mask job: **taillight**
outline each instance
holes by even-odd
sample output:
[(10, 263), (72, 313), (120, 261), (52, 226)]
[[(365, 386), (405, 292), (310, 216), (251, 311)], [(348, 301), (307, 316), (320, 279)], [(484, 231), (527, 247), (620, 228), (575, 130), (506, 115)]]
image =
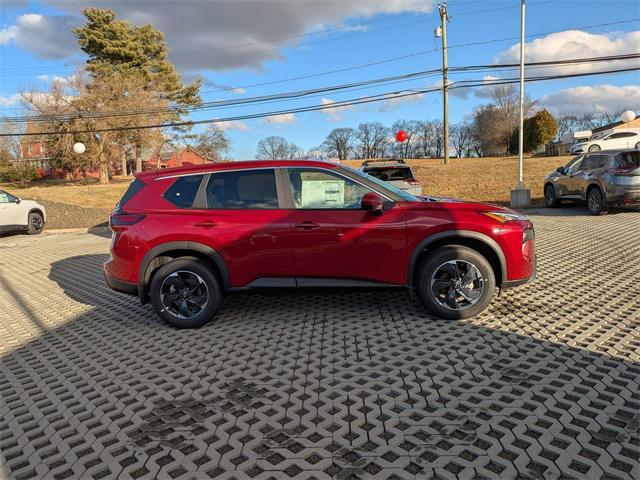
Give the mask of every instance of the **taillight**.
[(411, 185), (417, 185), (420, 183), (414, 178), (410, 178), (405, 180), (406, 182), (407, 183)]
[(109, 226), (112, 231), (120, 231), (124, 230), (128, 227), (137, 223), (142, 220), (146, 216), (142, 215), (131, 214), (117, 213), (113, 213), (110, 217)]

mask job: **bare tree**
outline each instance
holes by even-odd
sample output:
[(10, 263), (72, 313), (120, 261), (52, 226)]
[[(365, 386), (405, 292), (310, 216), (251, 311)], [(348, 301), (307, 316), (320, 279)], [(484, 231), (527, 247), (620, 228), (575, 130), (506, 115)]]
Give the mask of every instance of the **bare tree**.
[(306, 152), (304, 156), (305, 159), (319, 161), (323, 161), (327, 159), (327, 155), (326, 154), (322, 149), (321, 147), (313, 147)]
[(378, 122), (366, 122), (359, 124), (359, 125), (356, 131), (356, 139), (358, 143), (357, 149), (359, 157), (364, 159), (377, 158), (383, 155), (389, 136), (389, 129)]
[[(499, 143), (502, 148), (504, 154), (508, 154), (512, 149), (511, 141), (513, 137), (513, 132), (517, 128), (519, 119), (519, 93), (516, 87), (511, 84), (493, 86), (492, 95), (493, 104), (495, 107), (496, 121), (493, 127), (497, 129), (497, 134), (500, 139)], [(529, 116), (532, 112), (534, 104), (529, 98), (525, 98), (524, 112), (525, 116)]]
[(462, 122), (452, 126), (451, 135), (451, 142), (456, 152), (456, 156), (459, 158), (463, 156), (465, 152), (468, 152), (471, 148), (473, 137), (473, 132), (472, 125), (468, 122)]
[(329, 157), (338, 157), (339, 160), (346, 160), (354, 149), (355, 131), (351, 128), (336, 128), (331, 131), (323, 143), (322, 147)]
[(493, 105), (480, 106), (474, 113), (473, 128), (473, 138), (476, 151), (479, 156), (487, 156), (500, 155), (504, 153), (504, 142), (503, 133), (500, 127), (503, 121), (501, 113), (497, 107)]
[(392, 148), (392, 150), (397, 158), (411, 158), (418, 155), (418, 150), (420, 126), (420, 122), (416, 121), (405, 120), (399, 120), (393, 123), (391, 127), (391, 133), (394, 134), (401, 130), (406, 132), (408, 138), (403, 142), (395, 142)]
[(280, 136), (270, 136), (262, 139), (258, 142), (256, 156), (260, 159), (267, 159), (271, 160), (284, 159), (288, 157), (289, 145), (286, 139)]
[(230, 146), (230, 140), (224, 131), (217, 125), (214, 123), (208, 126), (203, 132), (196, 136), (196, 143), (195, 148), (208, 159), (216, 161), (220, 160), (228, 153)]
[(305, 153), (304, 149), (293, 143), (288, 143), (287, 147), (286, 156), (285, 158), (290, 160), (295, 159), (300, 159), (304, 157)]

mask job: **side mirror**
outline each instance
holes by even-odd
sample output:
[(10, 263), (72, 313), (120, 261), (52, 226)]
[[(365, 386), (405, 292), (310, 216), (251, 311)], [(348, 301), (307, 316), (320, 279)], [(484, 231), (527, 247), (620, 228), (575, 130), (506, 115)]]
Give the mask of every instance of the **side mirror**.
[(374, 214), (381, 215), (383, 212), (383, 201), (381, 197), (377, 194), (373, 192), (369, 192), (362, 197), (361, 203), (361, 207), (365, 210), (369, 211)]
[(16, 202), (14, 203), (19, 204), (20, 204), (22, 200), (20, 199), (22, 198), (16, 197)]
[(559, 173), (564, 175), (566, 173), (565, 168), (564, 166), (559, 166), (561, 167), (558, 167), (556, 171)]

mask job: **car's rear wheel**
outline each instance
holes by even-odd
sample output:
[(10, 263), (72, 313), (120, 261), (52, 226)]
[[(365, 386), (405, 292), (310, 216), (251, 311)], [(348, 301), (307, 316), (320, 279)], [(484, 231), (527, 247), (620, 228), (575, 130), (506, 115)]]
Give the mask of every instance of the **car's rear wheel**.
[(589, 190), (587, 197), (587, 205), (589, 212), (593, 215), (600, 215), (606, 211), (606, 208), (602, 192), (599, 188), (594, 187)]
[(596, 144), (597, 145), (591, 145), (588, 150), (590, 152), (594, 152), (599, 151), (601, 150), (600, 146)]
[(547, 184), (544, 189), (544, 194), (545, 206), (548, 208), (555, 208), (559, 206), (561, 202), (557, 198), (553, 185)]
[(202, 326), (212, 319), (219, 309), (222, 301), (222, 295), (219, 282), (215, 274), (204, 264), (195, 258), (188, 257), (174, 260), (160, 267), (152, 277), (150, 288), (150, 298), (156, 312), (166, 323), (177, 328), (194, 328)]
[(483, 311), (491, 301), (495, 290), (495, 276), (491, 266), (486, 258), (473, 249), (462, 246), (446, 246), (438, 249), (428, 254), (420, 265), (418, 273), (417, 292), (419, 297), (430, 312), (439, 317), (447, 319), (459, 319), (472, 317)]
[(28, 221), (27, 232), (30, 235), (40, 234), (43, 230), (44, 226), (44, 218), (42, 214), (38, 212), (31, 212), (28, 217)]
[(640, 150), (640, 142), (638, 142), (637, 144), (636, 142), (635, 148), (636, 150)]

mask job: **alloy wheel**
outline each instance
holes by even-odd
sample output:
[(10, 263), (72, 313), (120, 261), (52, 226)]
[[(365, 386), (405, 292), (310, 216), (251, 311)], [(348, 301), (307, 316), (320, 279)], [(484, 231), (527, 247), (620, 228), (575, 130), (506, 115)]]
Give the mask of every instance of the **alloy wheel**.
[(185, 270), (179, 270), (166, 277), (161, 285), (160, 294), (160, 299), (164, 309), (177, 318), (186, 319), (192, 318), (204, 311), (209, 301), (209, 293), (205, 281), (197, 274), (193, 272)]
[(589, 210), (592, 212), (599, 212), (601, 208), (601, 200), (600, 196), (597, 191), (593, 191), (593, 192), (589, 194), (588, 203)]
[(43, 220), (41, 216), (36, 214), (37, 215), (32, 215), (31, 220), (30, 219), (32, 229), (37, 232), (38, 231), (42, 230), (43, 226)]
[(479, 269), (473, 264), (464, 260), (452, 260), (444, 263), (435, 270), (431, 278), (430, 287), (433, 295), (437, 303), (446, 308), (452, 310), (464, 310), (471, 307), (477, 303), (481, 297), (484, 290), (485, 283)]

